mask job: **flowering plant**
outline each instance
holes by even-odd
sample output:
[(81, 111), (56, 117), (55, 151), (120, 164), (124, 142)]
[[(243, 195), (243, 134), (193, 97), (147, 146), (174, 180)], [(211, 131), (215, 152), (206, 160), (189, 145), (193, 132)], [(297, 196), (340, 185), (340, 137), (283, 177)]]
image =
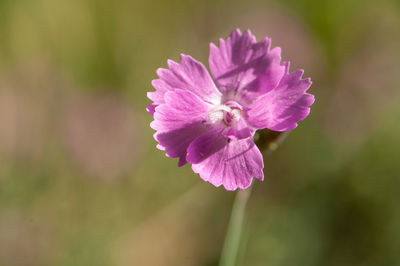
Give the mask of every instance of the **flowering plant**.
[(271, 39), (265, 38), (258, 43), (249, 30), (242, 33), (236, 28), (226, 40), (220, 38), (218, 47), (210, 43), (209, 65), (211, 76), (203, 64), (189, 56), (181, 54), (180, 63), (168, 60), (168, 69), (161, 68), (156, 71), (159, 77), (151, 82), (156, 91), (147, 93), (149, 99), (154, 102), (147, 107), (148, 112), (155, 118), (150, 127), (157, 131), (154, 136), (158, 143), (157, 147), (161, 150), (165, 150), (168, 157), (179, 158), (179, 167), (190, 162), (194, 172), (199, 174), (202, 179), (216, 186), (223, 185), (227, 190), (244, 189), (250, 186), (253, 177), (263, 181), (263, 158), (253, 139), (256, 130), (267, 128), (276, 131), (287, 131), (295, 128), (298, 122), (307, 116), (314, 101), (314, 96), (305, 92), (311, 85), (310, 78), (302, 79), (303, 70), (298, 70), (289, 74), (289, 62), (281, 62), (281, 49), (277, 47), (271, 49)]

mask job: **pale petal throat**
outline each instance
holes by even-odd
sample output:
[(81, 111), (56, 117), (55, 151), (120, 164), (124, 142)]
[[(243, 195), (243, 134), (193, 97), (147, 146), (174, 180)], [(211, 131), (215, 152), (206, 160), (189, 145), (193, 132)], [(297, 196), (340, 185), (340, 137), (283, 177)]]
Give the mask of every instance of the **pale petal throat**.
[(223, 125), (228, 126), (226, 127), (234, 126), (237, 121), (239, 121), (242, 116), (243, 112), (241, 108), (240, 108), (238, 104), (224, 103), (226, 104), (221, 104), (214, 107), (210, 110), (207, 114), (206, 122), (210, 124), (211, 125)]

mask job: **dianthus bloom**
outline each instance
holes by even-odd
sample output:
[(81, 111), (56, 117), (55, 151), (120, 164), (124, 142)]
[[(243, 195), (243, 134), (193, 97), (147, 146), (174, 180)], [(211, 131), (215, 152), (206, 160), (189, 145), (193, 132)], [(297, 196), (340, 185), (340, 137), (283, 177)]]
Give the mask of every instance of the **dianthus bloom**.
[(148, 98), (154, 102), (146, 108), (155, 119), (150, 125), (156, 132), (154, 136), (158, 143), (157, 147), (161, 150), (165, 150), (168, 157), (179, 158), (179, 167), (190, 162), (194, 172), (199, 174), (202, 179), (216, 186), (223, 185), (227, 190), (244, 189), (250, 186), (253, 177), (263, 181), (263, 157), (252, 138), (256, 130), (267, 128), (276, 131), (287, 131), (295, 128), (298, 122), (307, 116), (314, 101), (314, 96), (306, 93), (311, 84), (310, 78), (302, 79), (302, 69), (289, 74), (289, 62), (281, 62), (281, 49), (277, 47), (270, 49), (271, 39), (265, 38), (258, 43), (249, 30), (242, 33), (237, 28), (226, 40), (220, 39), (218, 47), (211, 43), (209, 59), (210, 75), (204, 65), (191, 57), (181, 54), (180, 63), (168, 60), (168, 69), (157, 69), (158, 78), (151, 82), (156, 91), (148, 93)]

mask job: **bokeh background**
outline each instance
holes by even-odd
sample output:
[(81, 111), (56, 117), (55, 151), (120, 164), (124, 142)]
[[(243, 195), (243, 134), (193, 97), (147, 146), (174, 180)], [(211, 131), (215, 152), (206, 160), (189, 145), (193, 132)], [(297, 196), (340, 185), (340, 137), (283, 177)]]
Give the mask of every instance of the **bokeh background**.
[(149, 124), (152, 119), (144, 109), (150, 102), (146, 97), (157, 68), (166, 66), (166, 59), (178, 60), (180, 53), (189, 54), (207, 64), (209, 43), (229, 35), (234, 28), (249, 29), (259, 38), (271, 36), (274, 46), (282, 46), (283, 59), (292, 61), (292, 70), (302, 67), (313, 82), (310, 92), (317, 97), (310, 116), (293, 131), (277, 151), (265, 157), (265, 182), (255, 182), (248, 207), (238, 265), (298, 266), (400, 266), (400, 2), (387, 0), (287, 0), (279, 1), (171, 0), (0, 0), (0, 266), (66, 266), (217, 265), (234, 195), (204, 182), (187, 167), (177, 168), (177, 159), (170, 159), (157, 149)]

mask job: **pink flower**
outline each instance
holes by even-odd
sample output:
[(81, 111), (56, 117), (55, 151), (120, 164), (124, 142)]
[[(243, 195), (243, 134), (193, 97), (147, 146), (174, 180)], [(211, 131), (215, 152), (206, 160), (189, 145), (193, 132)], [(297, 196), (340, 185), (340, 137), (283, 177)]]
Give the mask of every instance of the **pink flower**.
[(154, 136), (158, 143), (157, 147), (161, 150), (165, 150), (168, 157), (179, 158), (179, 167), (190, 162), (194, 172), (199, 174), (202, 179), (218, 187), (222, 184), (227, 190), (244, 189), (250, 186), (253, 177), (263, 181), (263, 162), (262, 155), (252, 138), (256, 130), (266, 128), (277, 131), (287, 131), (295, 128), (298, 122), (307, 116), (314, 101), (314, 96), (306, 93), (311, 84), (310, 78), (302, 79), (302, 69), (289, 74), (289, 62), (281, 63), (281, 51), (279, 47), (270, 49), (271, 39), (265, 38), (258, 43), (249, 30), (242, 33), (237, 28), (226, 40), (220, 39), (218, 47), (211, 43), (209, 61), (211, 76), (203, 64), (188, 56), (182, 54), (180, 64), (168, 59), (168, 69), (157, 69), (159, 78), (151, 82), (156, 91), (146, 94), (154, 102), (146, 108), (155, 119), (150, 125), (156, 132)]

